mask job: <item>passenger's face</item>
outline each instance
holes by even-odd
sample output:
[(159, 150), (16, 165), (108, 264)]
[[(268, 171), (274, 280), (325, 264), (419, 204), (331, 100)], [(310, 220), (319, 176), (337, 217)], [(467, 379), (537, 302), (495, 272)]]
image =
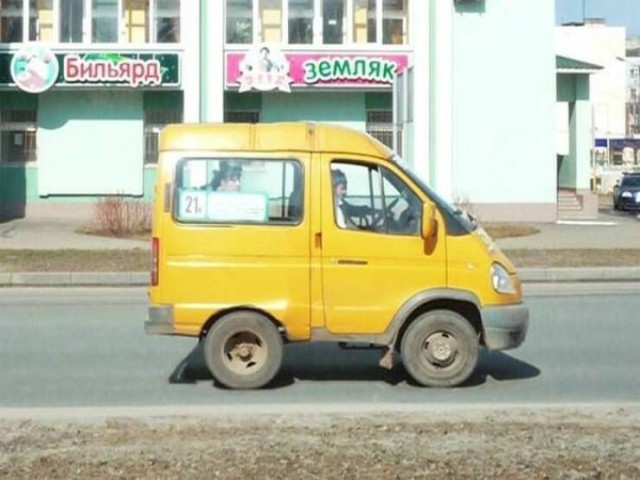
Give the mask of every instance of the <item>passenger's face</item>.
[(341, 183), (336, 185), (335, 189), (336, 197), (343, 200), (347, 193), (347, 184), (345, 183)]
[(232, 177), (222, 178), (218, 191), (234, 192), (239, 190), (240, 186), (240, 177), (236, 176), (230, 176)]

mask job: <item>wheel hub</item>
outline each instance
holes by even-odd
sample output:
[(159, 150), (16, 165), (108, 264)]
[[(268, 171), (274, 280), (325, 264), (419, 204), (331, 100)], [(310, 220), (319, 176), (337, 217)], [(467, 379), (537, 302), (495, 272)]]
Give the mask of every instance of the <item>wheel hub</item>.
[(450, 365), (455, 360), (458, 349), (457, 341), (452, 337), (445, 333), (440, 332), (431, 335), (426, 339), (424, 347), (427, 358), (430, 363), (442, 366)]
[(223, 356), (223, 360), (229, 369), (235, 373), (244, 374), (248, 374), (261, 368), (266, 361), (267, 355), (267, 350), (261, 339), (251, 332), (239, 332), (226, 340)]

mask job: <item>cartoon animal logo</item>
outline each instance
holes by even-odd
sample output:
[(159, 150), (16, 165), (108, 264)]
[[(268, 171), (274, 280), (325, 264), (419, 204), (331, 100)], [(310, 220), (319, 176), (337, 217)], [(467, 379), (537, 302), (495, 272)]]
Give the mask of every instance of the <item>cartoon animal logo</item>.
[(290, 84), (294, 81), (289, 75), (290, 64), (283, 53), (278, 49), (262, 46), (249, 51), (239, 65), (240, 73), (238, 80), (240, 84), (239, 91), (242, 92), (252, 89), (263, 91), (278, 90), (290, 92)]
[(52, 87), (56, 82), (59, 72), (59, 64), (57, 59), (51, 50), (42, 45), (35, 44), (31, 44), (26, 46), (15, 54), (11, 61), (10, 70), (13, 80), (18, 87), (22, 90), (29, 93), (41, 93)]

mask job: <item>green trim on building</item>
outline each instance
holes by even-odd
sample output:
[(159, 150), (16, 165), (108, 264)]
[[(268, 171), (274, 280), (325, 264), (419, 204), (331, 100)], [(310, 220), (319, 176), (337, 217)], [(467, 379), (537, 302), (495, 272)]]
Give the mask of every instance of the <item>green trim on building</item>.
[(581, 61), (567, 57), (556, 55), (556, 68), (562, 70), (600, 70), (604, 67), (597, 65)]
[(0, 91), (0, 109), (5, 110), (38, 110), (38, 101), (39, 95), (36, 95), (19, 91)]
[(145, 111), (183, 111), (183, 91), (145, 91), (143, 99)]
[(262, 94), (258, 92), (245, 92), (241, 93), (235, 92), (225, 92), (224, 96), (225, 110), (235, 111), (250, 110), (258, 111), (262, 109)]
[(393, 101), (393, 96), (391, 92), (365, 92), (365, 108), (368, 110), (388, 110), (392, 109)]

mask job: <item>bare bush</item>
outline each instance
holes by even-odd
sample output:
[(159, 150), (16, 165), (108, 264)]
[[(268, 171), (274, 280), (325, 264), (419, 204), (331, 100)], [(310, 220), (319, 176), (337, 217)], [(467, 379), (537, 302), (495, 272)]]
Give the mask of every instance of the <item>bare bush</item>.
[(149, 203), (137, 200), (127, 200), (121, 196), (110, 196), (101, 198), (94, 205), (93, 223), (92, 233), (120, 237), (133, 236), (148, 233), (151, 228), (152, 209)]

